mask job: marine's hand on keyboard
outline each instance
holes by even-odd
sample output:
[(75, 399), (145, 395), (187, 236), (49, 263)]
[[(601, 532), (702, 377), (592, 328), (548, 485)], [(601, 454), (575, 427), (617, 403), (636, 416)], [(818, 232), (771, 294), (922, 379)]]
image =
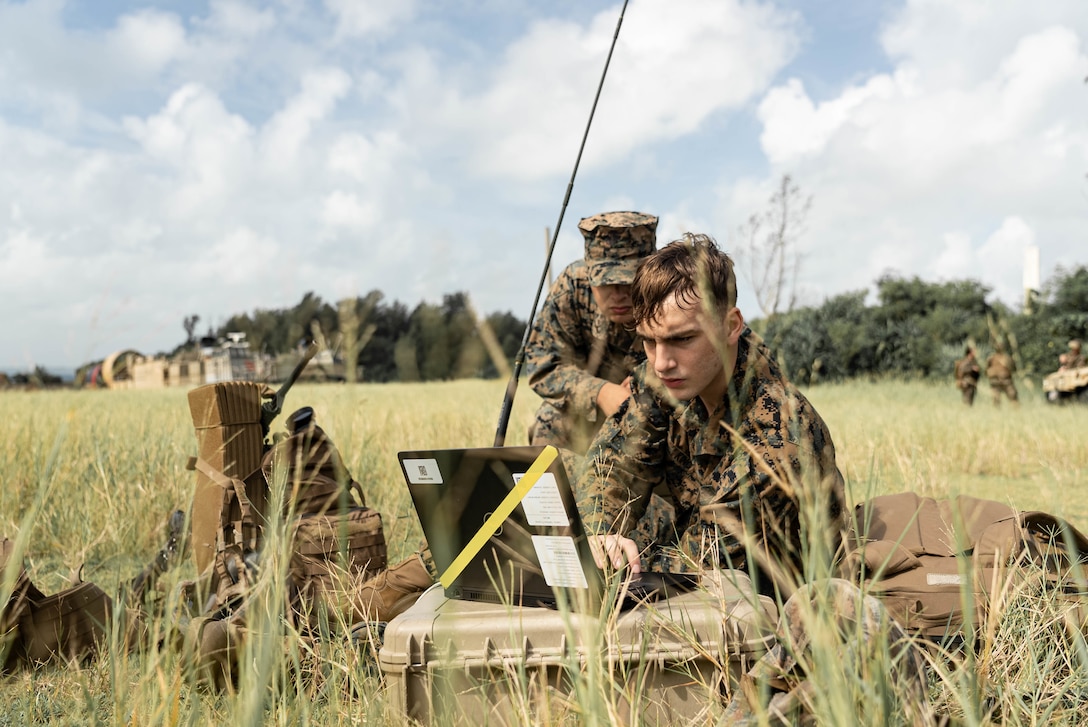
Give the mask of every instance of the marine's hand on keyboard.
[(589, 541), (596, 565), (603, 570), (610, 563), (612, 567), (618, 570), (628, 565), (630, 573), (636, 574), (641, 572), (641, 568), (638, 545), (632, 540), (619, 535), (594, 535), (589, 537)]

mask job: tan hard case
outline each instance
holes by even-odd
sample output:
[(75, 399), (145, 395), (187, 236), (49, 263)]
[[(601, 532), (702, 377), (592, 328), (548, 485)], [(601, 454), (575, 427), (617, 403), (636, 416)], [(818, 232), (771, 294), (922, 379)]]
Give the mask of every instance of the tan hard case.
[(776, 612), (772, 599), (752, 595), (747, 575), (737, 574), (740, 581), (723, 587), (714, 596), (703, 589), (615, 613), (612, 624), (601, 625), (598, 615), (447, 599), (440, 584), (427, 589), (414, 605), (387, 625), (378, 658), (394, 711), (425, 724), (456, 724), (491, 725), (580, 722), (582, 709), (603, 709), (626, 724), (676, 724), (712, 720), (719, 715), (739, 678), (773, 643)]

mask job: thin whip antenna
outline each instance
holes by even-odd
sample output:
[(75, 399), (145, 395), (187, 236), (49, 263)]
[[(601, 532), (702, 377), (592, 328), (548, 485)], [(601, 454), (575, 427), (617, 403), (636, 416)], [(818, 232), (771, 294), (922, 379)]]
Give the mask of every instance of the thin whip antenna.
[(618, 39), (628, 1), (624, 0), (611, 44), (597, 89), (580, 146), (562, 204), (557, 223), (548, 248), (544, 266), (520, 346), (515, 361), (512, 374), (507, 387), (501, 409), (494, 444), (495, 448), (504, 446), (512, 407), (524, 361), (526, 349), (540, 297), (550, 269), (551, 261), (582, 156), (613, 53)]

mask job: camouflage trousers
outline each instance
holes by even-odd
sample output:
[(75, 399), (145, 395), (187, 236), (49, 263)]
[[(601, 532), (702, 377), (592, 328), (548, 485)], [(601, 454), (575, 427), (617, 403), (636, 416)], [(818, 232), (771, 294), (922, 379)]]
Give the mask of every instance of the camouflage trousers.
[(537, 410), (533, 424), (529, 427), (528, 438), (531, 445), (536, 446), (551, 445), (561, 449), (566, 449), (579, 454), (584, 454), (592, 443), (605, 417), (598, 412), (597, 421), (590, 421), (583, 416), (568, 414), (546, 401)]
[(977, 390), (977, 382), (965, 380), (960, 385), (963, 403), (969, 406), (973, 405), (973, 403)]
[(1002, 393), (1012, 402), (1018, 402), (1018, 392), (1011, 378), (990, 379), (990, 384), (993, 401), (995, 406), (1000, 404)]
[[(804, 585), (784, 604), (776, 633), (777, 643), (743, 676), (727, 707), (723, 722), (732, 725), (791, 725), (823, 723), (831, 716), (848, 714), (860, 724), (875, 723), (890, 714), (902, 714), (904, 723), (921, 725), (937, 723), (928, 699), (927, 665), (922, 646), (907, 636), (878, 600), (863, 593), (858, 587), (846, 580), (828, 579)], [(869, 721), (863, 713), (871, 711)]]

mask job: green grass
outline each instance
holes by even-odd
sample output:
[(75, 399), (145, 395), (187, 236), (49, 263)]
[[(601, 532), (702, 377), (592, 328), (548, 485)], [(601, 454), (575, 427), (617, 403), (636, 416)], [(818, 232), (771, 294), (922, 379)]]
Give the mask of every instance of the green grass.
[[(184, 390), (2, 392), (0, 405), (0, 535), (22, 540), (31, 579), (48, 594), (61, 589), (76, 569), (108, 591), (137, 572), (161, 546), (168, 513), (187, 506), (196, 479), (183, 465), (197, 449)], [(858, 382), (815, 387), (805, 392), (829, 424), (852, 501), (908, 489), (936, 497), (962, 493), (1060, 514), (1084, 529), (1088, 524), (1088, 448), (1083, 445), (1088, 407), (1047, 407), (1039, 394), (1021, 389), (1022, 405), (993, 407), (984, 385), (973, 409), (962, 405), (955, 387), (920, 383)], [(73, 724), (398, 724), (400, 720), (377, 681), (361, 664), (361, 654), (343, 639), (329, 638), (310, 651), (298, 642), (271, 636), (250, 640), (246, 678), (237, 694), (209, 693), (190, 684), (178, 651), (170, 646), (134, 655), (115, 647), (95, 663), (82, 669), (53, 666), (0, 677), (0, 725), (38, 723)], [(383, 513), (391, 563), (416, 550), (422, 538), (400, 477), (395, 454), (400, 449), (491, 445), (505, 383), (466, 381), (440, 384), (299, 385), (289, 394), (286, 410), (309, 404), (363, 487), (369, 504)], [(952, 655), (931, 689), (935, 703), (967, 724), (984, 724), (999, 714), (1006, 724), (1075, 723), (1088, 698), (1088, 649), (1066, 627), (1051, 595), (1024, 592), (969, 663)], [(608, 678), (592, 668), (593, 686), (579, 685), (579, 708), (605, 723), (610, 709)], [(522, 444), (537, 399), (523, 386), (515, 403), (507, 444)], [(864, 698), (866, 689), (832, 672), (821, 683)], [(167, 585), (193, 575), (188, 565), (170, 574)], [(857, 700), (853, 696), (832, 704), (835, 716)], [(841, 661), (829, 653), (826, 668), (841, 671)], [(895, 714), (869, 723), (902, 724)], [(711, 708), (706, 719), (716, 719), (721, 709)], [(301, 679), (315, 671), (321, 679)]]

